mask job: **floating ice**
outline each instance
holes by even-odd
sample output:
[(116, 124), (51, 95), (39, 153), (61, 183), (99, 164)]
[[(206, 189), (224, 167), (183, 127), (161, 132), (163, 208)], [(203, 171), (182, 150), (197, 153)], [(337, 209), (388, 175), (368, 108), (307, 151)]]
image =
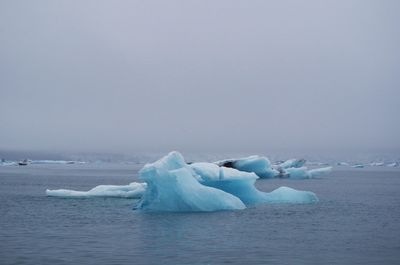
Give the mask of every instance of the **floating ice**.
[(77, 191), (64, 189), (52, 190), (46, 189), (46, 196), (59, 197), (65, 197), (63, 198), (72, 197), (78, 198), (99, 197), (109, 197), (132, 198), (140, 198), (145, 191), (147, 183), (140, 183), (134, 182), (127, 185), (100, 185), (88, 191)]
[(337, 165), (340, 166), (349, 166), (349, 163), (345, 162), (338, 162)]
[(309, 170), (308, 169), (308, 168), (302, 165), (306, 164), (304, 159), (290, 159), (283, 163), (275, 166), (282, 172), (281, 174), (283, 177), (287, 177), (293, 179), (303, 179), (319, 177), (319, 176), (328, 174), (332, 171), (332, 167), (330, 166), (321, 168), (317, 168)]
[(330, 166), (327, 167), (319, 168), (309, 170), (308, 173), (311, 179), (312, 178), (313, 178), (328, 174), (332, 171), (332, 167)]
[(146, 191), (137, 207), (138, 209), (154, 211), (210, 211), (240, 209), (244, 209), (246, 204), (271, 203), (312, 203), (319, 200), (313, 192), (297, 191), (289, 188), (283, 187), (270, 193), (261, 192), (255, 188), (254, 184), (258, 177), (255, 173), (245, 172), (232, 168), (223, 167), (210, 163), (194, 163), (190, 165), (186, 164), (182, 156), (176, 152), (171, 152), (167, 156), (152, 164), (146, 165), (140, 172), (140, 178), (148, 184)]
[(285, 169), (285, 171), (287, 175), (287, 177), (294, 179), (304, 179), (311, 178), (311, 176), (308, 171), (306, 167), (302, 167), (298, 168), (292, 167), (294, 168), (289, 168)]
[[(242, 171), (229, 167), (219, 166), (214, 163), (200, 163), (186, 164), (182, 155), (177, 152), (172, 152), (152, 164), (146, 164), (139, 173), (139, 178), (147, 183), (132, 183), (124, 186), (108, 185), (100, 185), (88, 191), (78, 191), (62, 189), (58, 190), (46, 190), (47, 196), (84, 198), (91, 197), (108, 197), (141, 198), (136, 207), (137, 209), (147, 211), (164, 211), (177, 212), (235, 210), (245, 209), (247, 205), (263, 203), (313, 203), (319, 201), (315, 193), (304, 191), (298, 191), (284, 186), (269, 193), (258, 191), (254, 184), (259, 177), (253, 172)], [(240, 161), (237, 166), (250, 171), (254, 167), (259, 174), (270, 167), (269, 161), (261, 157), (254, 156)], [(308, 178), (314, 174), (305, 168), (289, 168), (288, 174), (294, 174), (295, 170), (300, 174), (307, 174)], [(320, 173), (327, 170), (319, 169)]]
[(13, 166), (17, 165), (17, 162), (11, 161), (1, 161), (0, 164), (0, 166)]
[(395, 162), (387, 164), (387, 167), (398, 167), (399, 165), (399, 163), (398, 162)]
[(370, 163), (370, 166), (383, 166), (384, 164), (384, 162), (374, 162)]
[(259, 177), (254, 173), (245, 172), (234, 169), (235, 168), (220, 167), (215, 164), (211, 163), (194, 163), (189, 166), (194, 170), (196, 177), (201, 184), (219, 189), (229, 193), (237, 197), (246, 204), (254, 204), (259, 203), (266, 202), (264, 195), (264, 193), (256, 189), (254, 185), (255, 182)]
[(271, 167), (271, 163), (268, 158), (255, 155), (254, 156), (244, 157), (246, 158), (232, 159), (224, 160), (216, 162), (217, 165), (227, 167), (238, 169), (238, 170), (248, 172), (254, 172), (258, 176), (262, 178), (270, 178), (278, 176), (280, 173), (279, 171)]
[(78, 162), (75, 161), (58, 160), (57, 160), (33, 160), (29, 163), (32, 164), (73, 164)]
[(148, 185), (146, 191), (136, 209), (152, 211), (182, 211), (186, 212), (193, 211), (210, 211), (244, 209), (245, 205), (240, 199), (228, 193), (221, 190), (200, 184), (193, 174), (193, 171), (188, 167), (183, 158), (178, 152), (172, 152), (163, 158), (152, 164), (147, 164), (140, 172), (140, 179), (144, 180)]
[(311, 161), (307, 161), (306, 164), (310, 166), (329, 166), (329, 163), (323, 162)]
[(269, 193), (265, 193), (265, 200), (271, 203), (313, 203), (318, 202), (318, 198), (317, 197), (313, 192), (305, 191), (300, 191), (287, 187), (283, 186)]
[(258, 176), (254, 173), (246, 172), (237, 170), (233, 168), (221, 167), (213, 163), (201, 162), (197, 162), (199, 163), (195, 163), (188, 165), (194, 172), (197, 179), (201, 182), (208, 181), (212, 181), (240, 179), (258, 179)]
[(364, 168), (364, 165), (360, 164), (356, 164), (351, 167), (355, 168)]
[(281, 163), (277, 165), (272, 165), (268, 158), (255, 155), (243, 158), (235, 159), (229, 159), (215, 162), (217, 165), (236, 169), (242, 171), (255, 173), (258, 176), (262, 178), (272, 178), (276, 177), (285, 178), (291, 178), (298, 179), (313, 178), (331, 171), (331, 167), (327, 167), (319, 169), (308, 170), (304, 165), (307, 161), (304, 159), (290, 159)]
[[(219, 177), (213, 179), (201, 177), (199, 181), (204, 185), (217, 188), (234, 195), (242, 200), (247, 205), (251, 204), (270, 203), (310, 203), (317, 202), (318, 198), (314, 193), (305, 191), (298, 191), (290, 188), (282, 187), (269, 193), (259, 191), (254, 185), (258, 177), (253, 173), (242, 172), (232, 168), (221, 167), (219, 170)], [(196, 172), (201, 174), (202, 173), (199, 169), (199, 165), (196, 165)], [(214, 171), (213, 176), (218, 175)], [(200, 163), (203, 165), (207, 163)]]
[(304, 159), (290, 159), (278, 165), (279, 167), (284, 169), (291, 168), (299, 168), (303, 167), (306, 162), (306, 160)]
[(298, 168), (292, 167), (294, 168), (289, 168), (285, 169), (285, 171), (288, 175), (289, 178), (296, 179), (302, 179), (313, 178), (330, 173), (332, 171), (332, 167), (317, 168), (315, 169), (308, 170), (307, 167), (302, 167)]

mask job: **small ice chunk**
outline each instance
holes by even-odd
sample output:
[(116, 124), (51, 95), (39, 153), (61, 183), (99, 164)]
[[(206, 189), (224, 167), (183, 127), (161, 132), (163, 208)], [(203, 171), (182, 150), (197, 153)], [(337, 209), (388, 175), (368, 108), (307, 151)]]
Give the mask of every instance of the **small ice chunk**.
[(318, 168), (309, 170), (308, 173), (311, 179), (312, 178), (313, 178), (328, 174), (332, 171), (332, 167), (330, 166), (328, 167)]
[(33, 160), (29, 163), (32, 164), (73, 164), (77, 162), (73, 161), (59, 160), (58, 160)]
[(304, 179), (311, 178), (311, 176), (309, 172), (306, 167), (302, 167), (298, 168), (292, 167), (293, 168), (289, 168), (285, 169), (287, 176), (288, 177), (292, 179)]
[(17, 164), (17, 162), (11, 161), (1, 161), (0, 164), (0, 166), (16, 166)]
[(267, 201), (271, 203), (313, 203), (318, 202), (318, 198), (313, 192), (296, 190), (288, 187), (283, 186), (265, 195)]
[(240, 171), (234, 168), (220, 167), (216, 164), (204, 162), (194, 163), (189, 165), (190, 168), (193, 169), (197, 179), (201, 182), (204, 181), (226, 180), (239, 179), (258, 179), (258, 177), (255, 173), (249, 172)]
[(371, 165), (369, 166), (384, 166), (384, 162), (373, 162), (369, 164)]
[(284, 169), (291, 168), (299, 168), (303, 167), (306, 162), (306, 160), (304, 159), (290, 159), (286, 161), (280, 164), (279, 163), (279, 168), (280, 167)]
[(332, 171), (332, 167), (317, 168), (315, 169), (308, 170), (307, 167), (302, 167), (298, 168), (292, 167), (294, 168), (288, 168), (284, 170), (289, 178), (294, 179), (304, 179), (313, 178), (328, 174)]
[(249, 172), (253, 172), (258, 176), (262, 178), (271, 178), (275, 177), (279, 175), (279, 171), (271, 167), (271, 163), (268, 158), (256, 155), (237, 159), (232, 159), (224, 160), (216, 162), (219, 166), (234, 168), (241, 171)]
[(64, 189), (52, 190), (46, 189), (46, 196), (57, 197), (62, 197), (67, 198), (71, 197), (78, 198), (101, 197), (129, 198), (140, 198), (143, 194), (146, 188), (146, 183), (141, 183), (133, 182), (128, 185), (99, 185), (88, 191), (79, 191)]

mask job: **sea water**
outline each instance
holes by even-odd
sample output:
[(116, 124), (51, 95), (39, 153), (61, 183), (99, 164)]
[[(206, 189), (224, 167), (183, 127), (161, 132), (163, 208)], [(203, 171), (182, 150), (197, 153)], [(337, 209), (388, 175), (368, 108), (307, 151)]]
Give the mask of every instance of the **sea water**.
[(264, 179), (257, 180), (256, 187), (263, 191), (270, 191), (281, 186), (288, 186), (296, 189), (313, 191), (320, 199), (319, 203), (306, 205), (264, 204), (242, 210), (205, 213), (146, 213), (134, 211), (136, 200), (112, 198), (66, 199), (46, 197), (45, 190), (62, 188), (78, 190), (88, 190), (100, 184), (124, 185), (137, 180), (138, 171), (144, 164), (101, 163), (93, 164), (6, 166), (0, 167), (0, 264), (296, 264), (400, 264), (400, 169), (383, 167), (356, 169), (336, 166), (331, 174), (318, 179), (298, 180), (276, 179), (272, 180)]

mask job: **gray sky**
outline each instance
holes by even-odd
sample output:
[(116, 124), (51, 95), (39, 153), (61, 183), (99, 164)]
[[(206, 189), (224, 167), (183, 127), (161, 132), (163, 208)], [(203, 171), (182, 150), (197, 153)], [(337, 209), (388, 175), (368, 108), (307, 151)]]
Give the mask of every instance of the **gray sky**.
[(204, 150), (341, 149), (345, 150), (378, 149), (400, 150), (400, 73), (400, 1), (236, 1), (232, 0), (194, 1), (65, 1), (30, 1), (0, 0), (0, 149), (21, 149), (128, 152), (140, 150)]

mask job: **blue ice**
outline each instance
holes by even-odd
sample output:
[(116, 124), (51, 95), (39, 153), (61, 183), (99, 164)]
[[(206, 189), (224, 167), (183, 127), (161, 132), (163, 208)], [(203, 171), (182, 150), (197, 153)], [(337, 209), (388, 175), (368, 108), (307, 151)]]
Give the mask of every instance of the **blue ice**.
[(290, 159), (280, 164), (272, 165), (269, 159), (265, 157), (255, 155), (243, 158), (235, 159), (230, 159), (214, 162), (220, 166), (224, 166), (234, 168), (238, 170), (248, 172), (252, 172), (261, 178), (273, 178), (280, 177), (297, 179), (301, 179), (314, 178), (319, 176), (324, 175), (330, 172), (332, 168), (331, 167), (327, 167), (309, 170), (304, 165), (307, 161), (304, 159)]
[(213, 163), (194, 163), (190, 165), (186, 164), (182, 155), (177, 152), (171, 152), (166, 156), (152, 164), (147, 164), (140, 172), (140, 179), (147, 183), (147, 188), (136, 209), (152, 211), (204, 211), (237, 210), (243, 209), (248, 205), (263, 203), (312, 203), (318, 201), (317, 197), (314, 193), (305, 191), (299, 191), (286, 187), (282, 187), (269, 193), (263, 192), (256, 189), (254, 185), (258, 177), (254, 172), (247, 172), (238, 170), (233, 168), (221, 167)]
[(147, 189), (137, 207), (137, 209), (151, 211), (190, 212), (228, 210), (240, 210), (246, 207), (240, 199), (228, 193), (221, 190), (203, 185), (194, 177), (192, 170), (188, 167), (183, 158), (178, 152), (171, 152), (168, 155), (154, 163), (146, 165), (140, 172), (140, 179), (146, 182), (148, 185)]

